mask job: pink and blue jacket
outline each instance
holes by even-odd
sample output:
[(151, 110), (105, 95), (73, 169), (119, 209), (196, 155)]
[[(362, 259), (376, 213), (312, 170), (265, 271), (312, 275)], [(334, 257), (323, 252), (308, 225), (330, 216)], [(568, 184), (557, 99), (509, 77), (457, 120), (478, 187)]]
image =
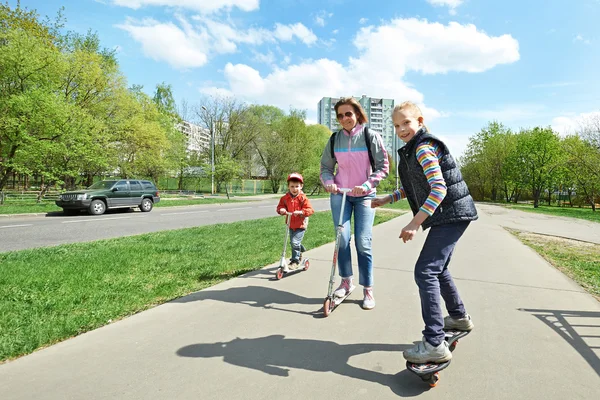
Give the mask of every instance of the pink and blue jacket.
[[(323, 186), (334, 183), (340, 188), (353, 188), (357, 186), (364, 186), (367, 191), (367, 195), (376, 192), (376, 188), (382, 180), (387, 177), (389, 170), (388, 156), (379, 133), (369, 129), (371, 140), (369, 144), (376, 168), (372, 171), (364, 136), (364, 127), (358, 123), (350, 132), (343, 129), (337, 133), (334, 142), (334, 150), (335, 158), (331, 158), (330, 141), (326, 145), (321, 159), (320, 176)], [(334, 170), (337, 162), (337, 171)]]

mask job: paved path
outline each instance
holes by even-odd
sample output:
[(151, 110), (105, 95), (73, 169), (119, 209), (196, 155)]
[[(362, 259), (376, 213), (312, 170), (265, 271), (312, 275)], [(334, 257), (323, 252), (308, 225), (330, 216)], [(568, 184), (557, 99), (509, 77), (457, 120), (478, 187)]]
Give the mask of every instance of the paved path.
[(514, 229), (555, 236), (570, 238), (600, 244), (600, 223), (567, 217), (561, 217), (538, 213), (527, 212), (503, 207), (495, 205), (478, 203), (477, 206), (478, 210), (486, 214), (496, 223), (502, 226)]
[(0, 366), (0, 399), (301, 399), (390, 399), (419, 396), (425, 399), (551, 399), (600, 399), (600, 303), (501, 227), (494, 216), (480, 211), (481, 218), (468, 229), (453, 258), (451, 269), (475, 325), (475, 330), (459, 344), (450, 367), (443, 372), (438, 387), (430, 390), (419, 378), (406, 371), (401, 352), (421, 338), (422, 324), (418, 294), (412, 270), (425, 236), (420, 232), (414, 241), (405, 245), (396, 237), (409, 219), (408, 214), (374, 228), (375, 275), (377, 307), (370, 312), (360, 309), (362, 294), (359, 289), (328, 318), (321, 318), (320, 309), (325, 296), (333, 245), (329, 244), (305, 253), (312, 258), (311, 270), (276, 281), (272, 280), (274, 265), (155, 308)]

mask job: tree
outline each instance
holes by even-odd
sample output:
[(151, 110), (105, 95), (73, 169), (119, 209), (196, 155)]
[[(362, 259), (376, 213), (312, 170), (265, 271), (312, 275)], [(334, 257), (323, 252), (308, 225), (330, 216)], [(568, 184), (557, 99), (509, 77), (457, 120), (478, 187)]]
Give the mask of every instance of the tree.
[(550, 128), (544, 128), (536, 127), (531, 130), (524, 130), (520, 132), (517, 138), (517, 143), (516, 150), (518, 154), (516, 164), (522, 172), (523, 183), (529, 186), (531, 189), (534, 201), (534, 208), (539, 207), (539, 201), (542, 191), (553, 178), (557, 169), (560, 164), (560, 140), (557, 134)]
[(575, 183), (578, 196), (583, 198), (585, 203), (591, 206), (594, 212), (596, 209), (596, 199), (600, 192), (600, 150), (586, 140), (582, 140), (579, 135), (574, 135), (568, 137), (563, 140), (562, 147), (566, 155), (564, 162), (564, 168), (569, 171), (569, 174)]

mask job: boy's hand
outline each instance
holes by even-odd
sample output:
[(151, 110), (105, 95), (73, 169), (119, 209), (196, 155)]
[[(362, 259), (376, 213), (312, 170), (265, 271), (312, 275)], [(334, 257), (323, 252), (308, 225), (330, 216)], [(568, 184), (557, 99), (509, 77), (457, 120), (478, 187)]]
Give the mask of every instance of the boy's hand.
[(304, 216), (303, 211), (299, 210), (296, 211), (295, 212), (294, 210), (293, 215), (298, 216), (303, 216), (303, 214)]
[(281, 215), (285, 215), (287, 211), (285, 208), (281, 208), (279, 211), (280, 216)]
[(385, 195), (387, 196), (377, 197), (371, 200), (371, 208), (375, 208), (389, 203), (390, 201), (391, 200), (389, 195)]
[(417, 225), (411, 222), (403, 228), (399, 237), (403, 240), (404, 243), (413, 239), (419, 227), (419, 225)]

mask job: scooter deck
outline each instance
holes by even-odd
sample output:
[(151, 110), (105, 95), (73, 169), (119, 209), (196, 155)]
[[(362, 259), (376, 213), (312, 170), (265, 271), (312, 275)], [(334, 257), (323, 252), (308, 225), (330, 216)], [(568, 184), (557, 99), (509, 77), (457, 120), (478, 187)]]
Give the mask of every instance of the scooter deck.
[(276, 274), (276, 279), (279, 280), (286, 276), (292, 275), (297, 273), (300, 272), (308, 270), (310, 263), (309, 258), (304, 258), (300, 263), (296, 269), (292, 269), (286, 272), (284, 270), (281, 266), (277, 269)]
[[(431, 388), (435, 386), (439, 380), (439, 372), (449, 366), (452, 360), (439, 363), (432, 362), (424, 363), (413, 363), (409, 361), (406, 362), (407, 369), (420, 377), (424, 381), (430, 384)], [(450, 351), (454, 351), (458, 343), (459, 339), (464, 337), (470, 333), (470, 331), (462, 331), (454, 329), (445, 330), (445, 339), (448, 343)]]
[[(324, 312), (325, 316), (327, 316), (336, 308), (350, 296), (354, 290), (354, 289), (348, 293), (343, 297), (339, 297), (333, 296), (330, 299), (328, 296), (325, 300), (324, 307)], [(325, 308), (328, 307), (328, 309)]]

